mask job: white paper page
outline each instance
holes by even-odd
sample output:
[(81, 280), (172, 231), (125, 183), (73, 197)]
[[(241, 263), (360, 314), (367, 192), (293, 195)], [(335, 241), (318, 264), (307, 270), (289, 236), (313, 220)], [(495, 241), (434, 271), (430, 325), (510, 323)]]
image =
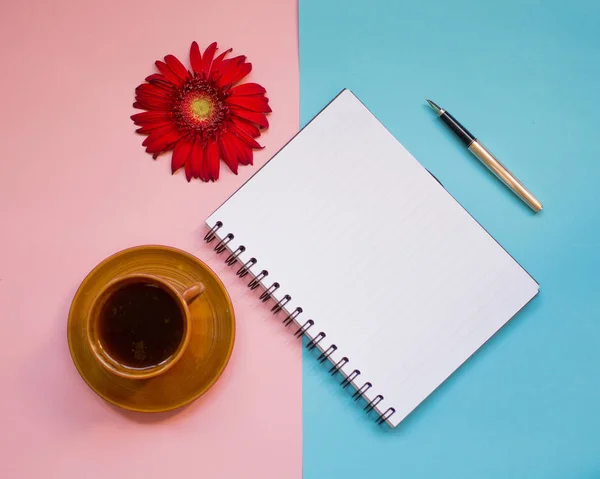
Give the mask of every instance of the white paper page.
[(220, 221), (223, 225), (217, 233), (220, 240), (230, 233), (235, 236), (228, 244), (229, 252), (244, 244), (246, 249), (235, 269), (253, 257), (259, 261), (251, 270), (254, 276), (264, 269), (270, 273), (262, 282), (266, 289), (275, 281), (282, 285), (273, 296), (277, 301), (287, 293), (293, 298), (285, 307), (289, 313), (297, 307), (304, 309), (297, 322), (315, 321), (307, 335), (312, 338), (322, 331), (327, 335), (318, 345), (322, 352), (334, 343), (338, 349), (328, 358), (335, 364), (344, 356), (350, 359), (341, 372), (347, 376), (357, 369), (362, 373), (352, 382), (357, 390), (367, 382), (373, 384), (364, 396), (369, 401), (380, 395), (384, 396), (375, 409), (382, 415), (390, 408), (396, 409), (387, 422), (394, 427), (454, 371), (538, 292), (538, 285), (443, 188), (383, 126), (350, 91), (345, 90), (230, 199), (205, 221), (210, 228)]

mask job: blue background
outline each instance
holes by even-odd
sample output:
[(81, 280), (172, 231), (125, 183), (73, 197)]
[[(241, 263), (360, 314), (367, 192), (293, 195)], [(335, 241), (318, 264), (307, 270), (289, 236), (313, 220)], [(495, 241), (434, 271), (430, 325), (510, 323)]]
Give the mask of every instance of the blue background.
[[(301, 113), (303, 125), (344, 87), (350, 88), (425, 167), (429, 168), (466, 209), (534, 276), (541, 286), (540, 295), (518, 315), (396, 429), (374, 427), (375, 414), (366, 415), (316, 361), (314, 352), (304, 356), (304, 477), (315, 478), (596, 478), (600, 477), (600, 253), (600, 144), (600, 1), (468, 1), (300, 0)], [(535, 216), (472, 157), (426, 105), (426, 96), (448, 110), (485, 143), (544, 204), (543, 212)]]

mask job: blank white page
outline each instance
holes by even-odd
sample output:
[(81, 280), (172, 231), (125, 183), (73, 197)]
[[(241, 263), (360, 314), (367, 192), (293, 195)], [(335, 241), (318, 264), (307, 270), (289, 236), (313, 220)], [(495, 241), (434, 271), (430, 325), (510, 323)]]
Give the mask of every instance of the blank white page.
[(300, 307), (303, 311), (291, 327), (295, 331), (310, 319), (315, 323), (306, 333), (312, 339), (320, 332), (326, 333), (317, 348), (327, 352), (332, 344), (338, 347), (329, 359), (334, 365), (344, 357), (349, 359), (340, 372), (346, 377), (358, 369), (360, 373), (351, 384), (357, 389), (372, 383), (364, 396), (367, 401), (383, 396), (375, 409), (394, 427), (539, 292), (538, 284), (456, 201), (388, 131), (349, 90), (344, 90), (271, 160), (205, 221), (209, 228), (221, 221), (222, 225), (217, 231), (218, 240), (234, 235), (224, 256), (244, 245), (236, 269), (253, 257), (258, 260), (244, 280), (249, 281), (263, 270), (269, 271), (261, 286), (268, 288), (274, 282), (281, 284), (273, 296), (276, 302), (288, 294), (293, 298), (278, 316), (282, 317)]

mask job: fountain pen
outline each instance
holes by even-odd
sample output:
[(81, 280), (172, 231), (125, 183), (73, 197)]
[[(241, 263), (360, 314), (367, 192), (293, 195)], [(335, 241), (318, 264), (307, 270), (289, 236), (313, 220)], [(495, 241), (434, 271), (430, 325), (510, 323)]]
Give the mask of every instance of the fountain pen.
[(427, 101), (431, 107), (444, 122), (461, 140), (467, 147), (470, 152), (475, 156), (499, 179), (536, 213), (542, 209), (542, 205), (530, 191), (497, 159), (465, 128), (451, 115), (432, 101), (427, 99)]

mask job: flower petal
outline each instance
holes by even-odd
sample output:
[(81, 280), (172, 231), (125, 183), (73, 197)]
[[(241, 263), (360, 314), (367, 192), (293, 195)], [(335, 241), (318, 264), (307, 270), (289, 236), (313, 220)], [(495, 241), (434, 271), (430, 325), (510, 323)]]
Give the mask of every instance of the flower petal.
[(260, 85), (256, 83), (247, 83), (239, 85), (234, 87), (230, 90), (231, 96), (241, 96), (254, 95), (258, 95), (266, 93), (265, 88)]
[(265, 128), (268, 128), (269, 124), (266, 116), (262, 113), (251, 111), (240, 107), (234, 106), (230, 106), (229, 108), (233, 116), (234, 115), (240, 117), (258, 125)]
[(150, 144), (154, 144), (162, 137), (166, 134), (169, 134), (171, 131), (171, 125), (166, 125), (162, 127), (155, 130), (146, 137), (142, 142), (142, 146), (146, 147)]
[(162, 74), (158, 73), (154, 73), (145, 78), (146, 83), (147, 82), (150, 82), (154, 80), (165, 80), (164, 76)]
[(189, 78), (189, 72), (184, 66), (174, 55), (168, 55), (164, 57), (166, 63), (174, 74), (178, 76), (178, 78), (184, 82)]
[(174, 173), (188, 162), (190, 162), (190, 154), (193, 144), (193, 142), (183, 138), (176, 143), (172, 156), (172, 160), (171, 167), (172, 173)]
[(155, 64), (159, 70), (165, 77), (169, 81), (180, 88), (183, 84), (183, 81), (174, 73), (166, 63), (160, 61), (156, 61)]
[(245, 64), (246, 57), (242, 55), (226, 60), (224, 60), (220, 69), (220, 74), (217, 80), (217, 84), (222, 87), (227, 87), (233, 83), (233, 78), (239, 75), (240, 71), (246, 63)]
[(147, 83), (138, 86), (135, 91), (136, 95), (142, 94), (147, 95), (151, 95), (167, 99), (171, 99), (170, 98), (169, 90), (166, 90), (156, 85), (148, 84)]
[(147, 138), (143, 141), (142, 146), (145, 146), (148, 153), (153, 153), (153, 157), (156, 158), (161, 153), (170, 149), (181, 137), (181, 133), (176, 130), (173, 125), (169, 124), (163, 127), (153, 130)]
[(163, 98), (158, 96), (144, 95), (136, 95), (136, 101), (133, 105), (134, 108), (156, 111), (169, 111), (171, 108), (171, 102)]
[(165, 127), (170, 123), (164, 122), (160, 123), (147, 124), (137, 129), (136, 128), (136, 133), (149, 135), (152, 131)]
[(163, 90), (155, 86), (148, 84), (144, 84), (136, 87), (135, 94), (136, 100), (142, 103), (148, 105), (147, 109), (156, 110), (166, 110), (170, 109), (172, 101), (172, 96)]
[(241, 145), (239, 148), (241, 152), (241, 156), (239, 158), (240, 164), (245, 165), (253, 165), (253, 150), (245, 145)]
[(207, 80), (213, 80), (219, 76), (220, 75), (220, 71), (222, 68), (222, 64), (224, 61), (224, 57), (232, 51), (231, 47), (229, 49), (222, 53), (214, 59), (211, 70), (209, 79)]
[(237, 127), (245, 132), (252, 137), (256, 138), (260, 136), (260, 131), (255, 125), (244, 120), (236, 116), (231, 116), (231, 120)]
[(206, 156), (205, 160), (207, 165), (207, 170), (209, 180), (215, 181), (219, 179), (220, 163), (220, 154), (218, 145), (216, 141), (212, 140), (207, 143), (206, 150), (205, 152)]
[(208, 170), (207, 162), (206, 153), (205, 149), (203, 149), (203, 161), (200, 166), (200, 170), (198, 176), (197, 176), (200, 180), (204, 182), (208, 182), (209, 181)]
[(238, 175), (238, 156), (236, 150), (231, 143), (230, 136), (232, 136), (228, 134), (224, 134), (220, 139), (219, 144), (221, 156), (229, 168), (234, 174)]
[(202, 60), (202, 70), (206, 79), (207, 77), (208, 80), (213, 60), (217, 48), (217, 44), (218, 43), (214, 42), (208, 46), (204, 53)]
[(193, 41), (190, 50), (190, 63), (194, 72), (198, 74), (202, 72), (202, 59), (199, 47), (196, 41)]
[(230, 105), (234, 105), (239, 106), (246, 109), (264, 113), (268, 113), (272, 111), (272, 110), (268, 104), (268, 99), (263, 96), (232, 96), (227, 99), (227, 103)]
[(141, 126), (151, 124), (157, 124), (167, 122), (172, 122), (172, 113), (165, 111), (148, 111), (144, 112), (135, 114), (130, 117), (134, 122), (134, 124)]
[(233, 135), (231, 135), (230, 139), (233, 146), (237, 154), (238, 160), (240, 164), (244, 165), (253, 164), (253, 156), (252, 149), (243, 143), (240, 139)]
[(192, 163), (191, 161), (187, 161), (185, 164), (185, 173), (187, 181), (190, 182), (193, 176), (192, 177), (191, 167)]
[(191, 173), (192, 177), (196, 178), (200, 177), (205, 160), (204, 149), (202, 142), (198, 137), (193, 143), (191, 150), (190, 158), (191, 166)]
[(252, 64), (250, 63), (243, 63), (240, 67), (240, 68), (236, 75), (235, 75), (231, 81), (231, 84), (234, 85), (240, 81), (250, 73), (252, 69)]
[(145, 79), (150, 84), (161, 88), (165, 90), (170, 90), (176, 85), (174, 85), (162, 75), (159, 73), (153, 73), (152, 75), (148, 75)]
[(149, 83), (149, 85), (163, 93), (169, 96), (172, 96), (174, 92), (177, 87), (171, 83), (167, 81), (151, 80)]
[(264, 148), (260, 144), (244, 131), (237, 127), (233, 122), (232, 127), (232, 131), (236, 137), (242, 141), (251, 148), (260, 149)]

